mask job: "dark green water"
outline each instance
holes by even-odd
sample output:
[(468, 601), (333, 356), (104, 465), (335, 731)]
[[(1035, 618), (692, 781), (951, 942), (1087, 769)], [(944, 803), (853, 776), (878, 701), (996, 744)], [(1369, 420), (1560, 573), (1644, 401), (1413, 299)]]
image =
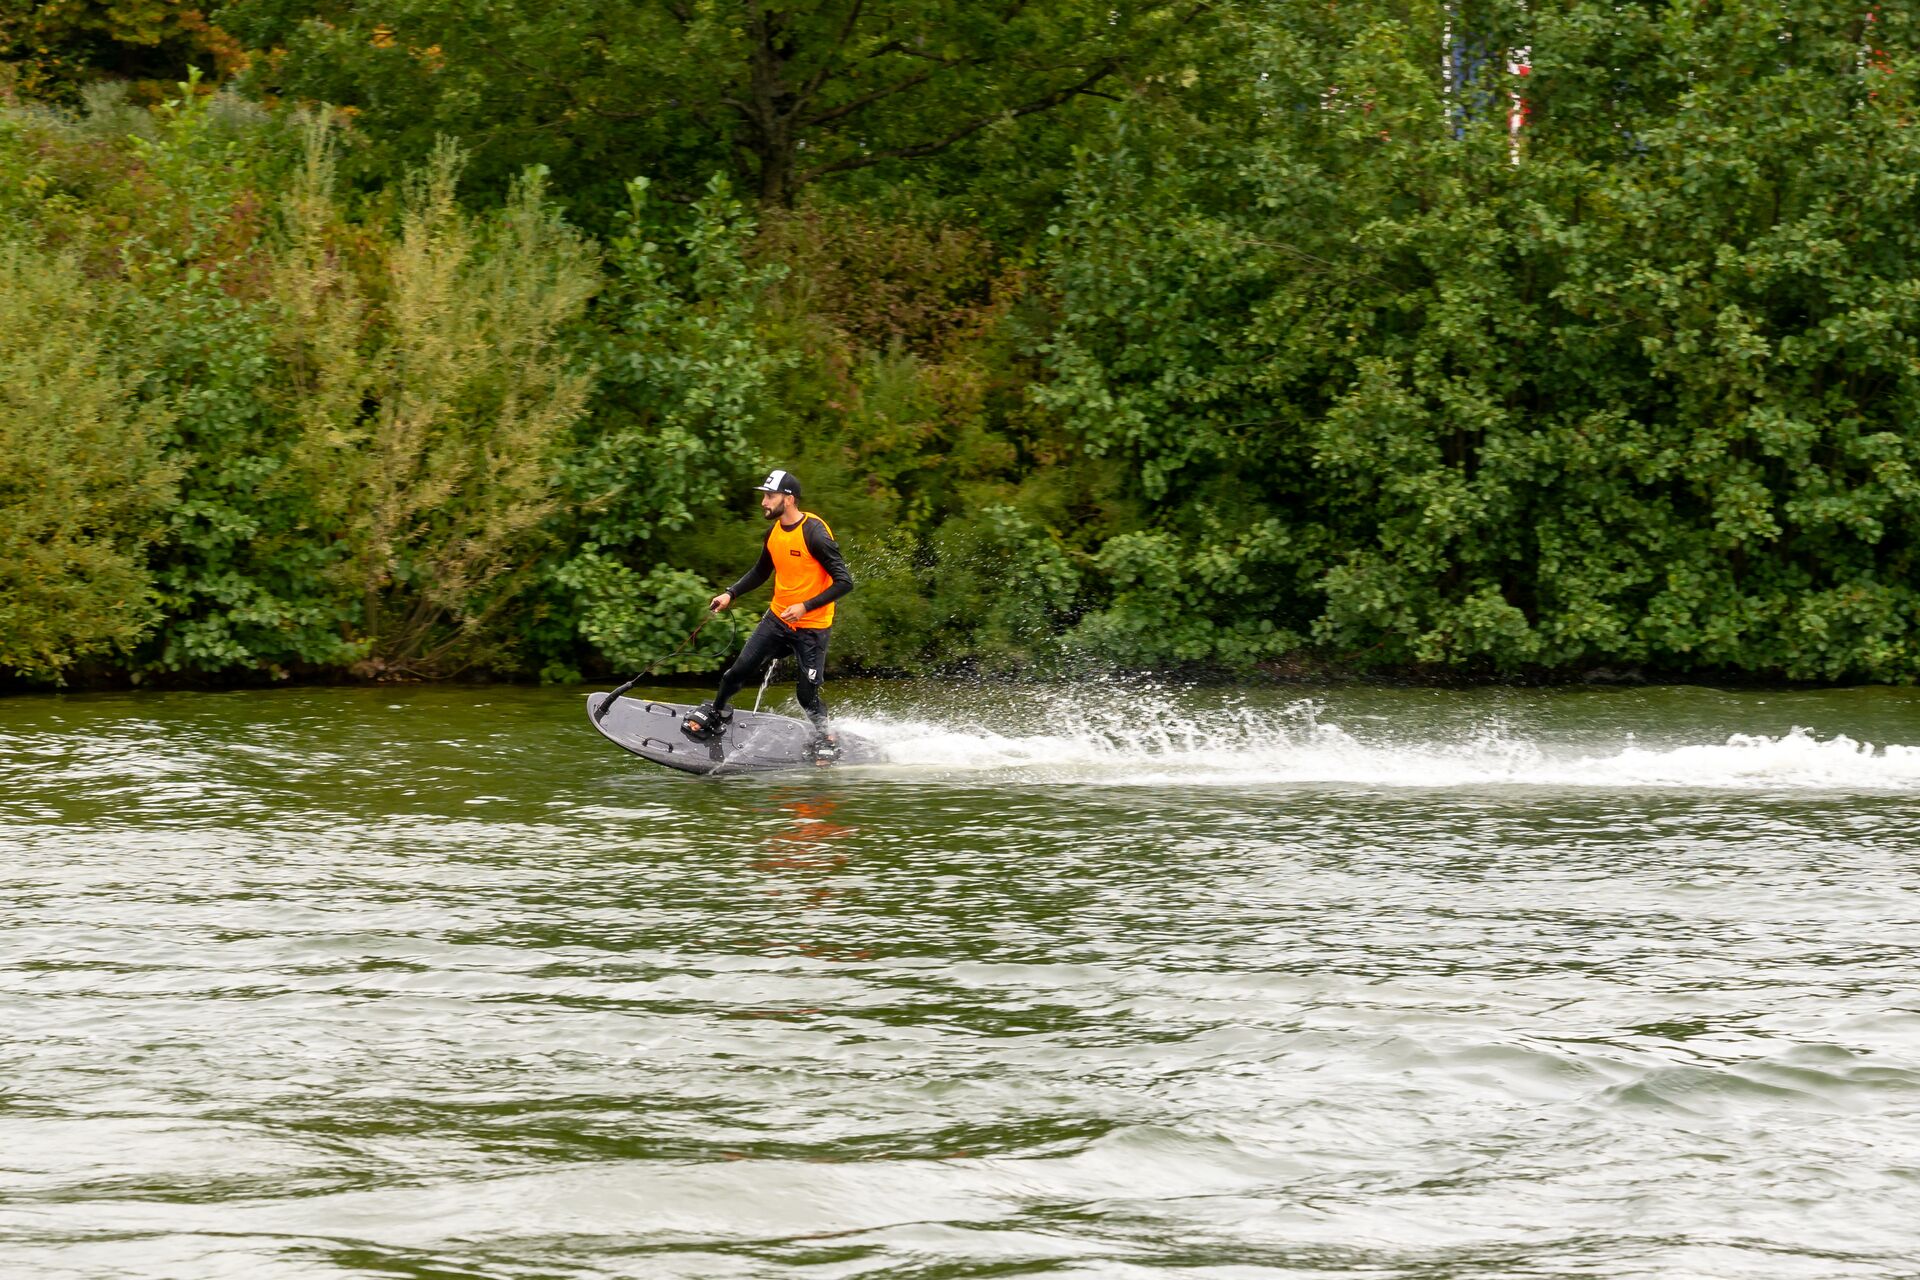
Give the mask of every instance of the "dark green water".
[(0, 1273), (8, 1277), (1422, 1277), (1916, 1277), (1920, 1267), (1920, 747), (1920, 699), (1907, 692), (1725, 693), (1710, 691), (1151, 693), (1114, 686), (1037, 698), (995, 690), (840, 684), (837, 705), (898, 758), (879, 768), (703, 783), (632, 761), (585, 727), (579, 690), (329, 690), (0, 699)]

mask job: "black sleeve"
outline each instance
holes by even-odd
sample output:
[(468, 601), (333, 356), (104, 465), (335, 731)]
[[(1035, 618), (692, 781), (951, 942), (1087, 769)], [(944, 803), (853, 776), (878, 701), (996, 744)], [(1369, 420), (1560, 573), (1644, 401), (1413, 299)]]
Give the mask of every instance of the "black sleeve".
[(756, 564), (731, 587), (726, 592), (736, 600), (742, 595), (755, 589), (767, 581), (774, 571), (770, 551), (763, 545), (762, 552)]
[(808, 552), (831, 574), (832, 582), (826, 589), (804, 603), (809, 612), (820, 608), (849, 593), (856, 585), (835, 540), (818, 518), (806, 521), (803, 533)]

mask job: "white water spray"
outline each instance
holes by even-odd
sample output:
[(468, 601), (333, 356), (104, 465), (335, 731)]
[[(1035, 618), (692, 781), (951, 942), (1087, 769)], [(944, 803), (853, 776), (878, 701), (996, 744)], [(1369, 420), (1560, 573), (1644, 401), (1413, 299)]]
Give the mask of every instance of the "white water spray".
[(1328, 721), (1320, 702), (1304, 700), (1279, 708), (1236, 707), (1199, 716), (1166, 705), (1095, 708), (1054, 705), (1035, 715), (1032, 732), (1003, 724), (956, 725), (923, 718), (846, 718), (845, 727), (882, 745), (890, 757), (886, 769), (932, 775), (1002, 776), (1009, 781), (1050, 781), (1117, 786), (1237, 787), (1271, 785), (1349, 785), (1392, 788), (1452, 788), (1507, 785), (1573, 788), (1877, 791), (1920, 791), (1920, 747), (1876, 744), (1798, 727), (1777, 735), (1738, 733), (1694, 743), (1642, 744), (1626, 733), (1608, 743), (1560, 741), (1493, 723), (1459, 731), (1409, 735), (1363, 723), (1385, 717), (1361, 716), (1353, 726)]

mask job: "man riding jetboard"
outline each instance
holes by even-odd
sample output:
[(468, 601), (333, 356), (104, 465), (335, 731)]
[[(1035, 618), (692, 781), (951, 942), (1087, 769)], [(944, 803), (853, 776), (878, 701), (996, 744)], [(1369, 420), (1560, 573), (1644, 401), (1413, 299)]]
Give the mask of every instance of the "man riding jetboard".
[(771, 662), (790, 653), (797, 659), (796, 696), (815, 729), (810, 751), (817, 763), (837, 759), (840, 750), (821, 692), (836, 601), (854, 588), (854, 581), (829, 527), (819, 516), (800, 510), (801, 484), (791, 472), (775, 468), (758, 487), (764, 516), (773, 523), (758, 561), (742, 578), (710, 600), (710, 609), (717, 613), (772, 578), (775, 586), (771, 606), (723, 676), (714, 699), (687, 713), (681, 731), (696, 741), (706, 741), (725, 733), (732, 717), (729, 700)]

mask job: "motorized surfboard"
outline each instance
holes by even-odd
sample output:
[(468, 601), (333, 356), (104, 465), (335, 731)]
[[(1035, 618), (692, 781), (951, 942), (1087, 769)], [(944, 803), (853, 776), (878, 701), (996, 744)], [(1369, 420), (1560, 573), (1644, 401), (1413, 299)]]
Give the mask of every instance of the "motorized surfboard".
[[(589, 720), (600, 733), (629, 752), (655, 763), (694, 774), (715, 775), (817, 767), (808, 747), (814, 734), (808, 722), (788, 716), (736, 709), (727, 730), (710, 741), (696, 741), (682, 732), (681, 724), (690, 706), (642, 699), (618, 698), (602, 717), (598, 713), (610, 694), (594, 692), (586, 697)], [(886, 758), (880, 748), (868, 740), (837, 731), (841, 754), (835, 764), (874, 764)]]

